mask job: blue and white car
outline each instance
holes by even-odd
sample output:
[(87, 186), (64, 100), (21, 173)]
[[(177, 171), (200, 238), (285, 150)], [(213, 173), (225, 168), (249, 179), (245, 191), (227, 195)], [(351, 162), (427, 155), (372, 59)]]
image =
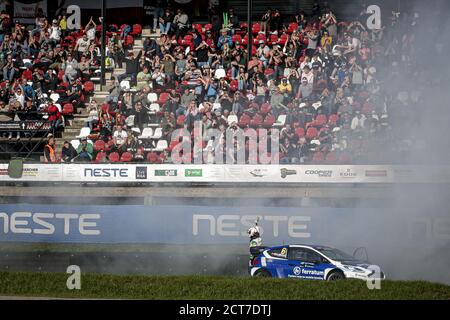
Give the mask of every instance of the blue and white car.
[[(284, 245), (273, 247), (260, 247), (252, 248), (255, 257), (250, 263), (249, 269), (251, 276), (260, 277), (293, 278), (305, 279), (332, 280), (351, 278), (366, 280), (385, 279), (385, 275), (378, 266), (356, 259), (352, 256), (340, 250), (326, 246), (310, 245)], [(259, 255), (255, 254), (257, 251)]]

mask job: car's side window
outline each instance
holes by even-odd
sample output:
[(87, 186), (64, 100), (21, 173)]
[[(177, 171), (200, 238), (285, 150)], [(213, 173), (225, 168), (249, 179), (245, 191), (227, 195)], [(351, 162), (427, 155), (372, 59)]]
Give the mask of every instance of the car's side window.
[(296, 248), (294, 247), (289, 249), (289, 260), (297, 260), (305, 262), (310, 262), (321, 261), (323, 260), (321, 256), (315, 252), (309, 249), (305, 248)]
[(280, 248), (276, 248), (268, 251), (269, 255), (273, 257), (286, 259), (287, 257), (287, 249), (286, 247), (282, 247)]

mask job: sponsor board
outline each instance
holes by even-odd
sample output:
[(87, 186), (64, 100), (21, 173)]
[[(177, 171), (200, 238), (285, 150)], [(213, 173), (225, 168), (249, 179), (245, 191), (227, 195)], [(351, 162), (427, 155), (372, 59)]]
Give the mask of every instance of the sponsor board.
[(339, 176), (342, 178), (356, 178), (358, 176), (357, 172), (349, 168), (348, 168), (344, 171), (340, 171)]
[(281, 167), (280, 172), (281, 178), (285, 179), (287, 176), (292, 175), (297, 175), (297, 171), (292, 169), (282, 168)]
[(175, 169), (158, 169), (154, 170), (154, 176), (169, 177), (173, 177), (177, 176), (177, 170)]
[(136, 179), (141, 180), (146, 180), (147, 178), (147, 167), (143, 166), (137, 166), (136, 169), (135, 173)]
[(366, 170), (365, 172), (365, 176), (368, 177), (387, 177), (387, 170)]
[(305, 173), (307, 175), (315, 175), (319, 177), (332, 177), (333, 170), (306, 170)]
[[(157, 181), (186, 182), (199, 181), (207, 183), (282, 183), (287, 184), (310, 183), (401, 183), (428, 182), (437, 183), (450, 182), (450, 166), (439, 166), (430, 168), (418, 166), (339, 166), (295, 165), (226, 165), (222, 164), (212, 165), (197, 165), (121, 164), (48, 164), (24, 163), (24, 172), (20, 181), (78, 182), (139, 182), (150, 181), (149, 177), (155, 177)], [(18, 180), (8, 176), (8, 163), (0, 163), (0, 181), (11, 181)]]
[(23, 168), (22, 176), (29, 176), (34, 177), (38, 176), (39, 172), (39, 169), (37, 168)]
[(203, 175), (203, 169), (185, 169), (185, 177), (202, 177)]
[(268, 173), (268, 169), (264, 169), (256, 168), (254, 169), (249, 172), (253, 177), (257, 177), (257, 178), (266, 176)]

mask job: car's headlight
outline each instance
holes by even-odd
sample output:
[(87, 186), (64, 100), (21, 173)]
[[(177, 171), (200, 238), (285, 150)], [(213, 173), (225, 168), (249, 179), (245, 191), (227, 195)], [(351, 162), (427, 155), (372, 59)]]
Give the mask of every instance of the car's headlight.
[(352, 272), (364, 273), (367, 271), (363, 269), (358, 267), (353, 266), (343, 265), (344, 269), (348, 270)]

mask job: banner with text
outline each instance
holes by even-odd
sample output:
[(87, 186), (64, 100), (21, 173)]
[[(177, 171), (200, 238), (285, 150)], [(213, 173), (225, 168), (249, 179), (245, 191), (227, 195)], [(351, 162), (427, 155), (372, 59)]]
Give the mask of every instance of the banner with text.
[(8, 174), (8, 164), (2, 163), (0, 167), (0, 181), (55, 182), (91, 182), (96, 183), (121, 182), (126, 183), (141, 182), (212, 183), (240, 183), (263, 184), (271, 183), (284, 184), (325, 183), (369, 183), (450, 183), (450, 166), (406, 166), (322, 165), (291, 165), (287, 166), (279, 165), (181, 165), (161, 164), (157, 165), (135, 164), (57, 164), (25, 163), (22, 178), (11, 178)]
[[(222, 243), (247, 245), (249, 240), (246, 230), (254, 224), (255, 219), (259, 216), (264, 244), (271, 245), (286, 243), (339, 243), (345, 240), (353, 239), (362, 245), (367, 241), (383, 241), (392, 236), (399, 242), (411, 243), (438, 240), (447, 242), (450, 238), (450, 221), (447, 213), (436, 213), (425, 215), (412, 209), (408, 211), (408, 215), (402, 218), (387, 209), (333, 208), (252, 207), (170, 206), (138, 206), (54, 205), (9, 204), (0, 206), (0, 241), (53, 242), (88, 243), (156, 243), (179, 244), (217, 244)], [(430, 233), (417, 236), (412, 231), (420, 229)], [(379, 235), (379, 230), (383, 230), (383, 236)]]

